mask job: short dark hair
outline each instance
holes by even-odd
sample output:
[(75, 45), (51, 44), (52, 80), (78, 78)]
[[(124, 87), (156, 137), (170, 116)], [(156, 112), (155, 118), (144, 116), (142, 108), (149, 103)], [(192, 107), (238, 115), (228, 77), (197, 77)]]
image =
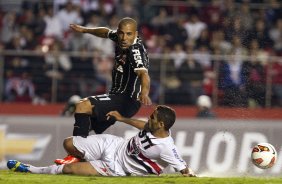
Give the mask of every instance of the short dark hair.
[(124, 17), (126, 18), (123, 18), (119, 21), (118, 26), (120, 29), (120, 26), (128, 24), (132, 24), (134, 27), (136, 31), (137, 29), (137, 22), (133, 19), (129, 17)]
[(158, 121), (162, 121), (164, 124), (164, 126), (165, 130), (169, 130), (173, 125), (175, 121), (176, 117), (176, 115), (175, 111), (171, 108), (167, 106), (163, 105), (158, 105), (157, 108), (157, 117)]

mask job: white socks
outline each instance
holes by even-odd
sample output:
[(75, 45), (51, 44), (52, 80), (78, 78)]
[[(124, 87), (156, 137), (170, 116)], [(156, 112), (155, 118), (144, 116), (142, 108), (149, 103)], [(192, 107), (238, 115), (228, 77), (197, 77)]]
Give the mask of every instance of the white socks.
[(61, 174), (64, 166), (64, 164), (62, 165), (52, 165), (45, 167), (37, 167), (30, 165), (29, 166), (29, 170), (31, 173), (38, 174)]

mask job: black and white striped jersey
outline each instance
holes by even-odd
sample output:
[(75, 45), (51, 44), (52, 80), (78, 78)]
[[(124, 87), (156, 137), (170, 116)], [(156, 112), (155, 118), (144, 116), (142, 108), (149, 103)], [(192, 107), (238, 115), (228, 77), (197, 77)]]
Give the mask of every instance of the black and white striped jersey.
[(149, 65), (149, 61), (147, 52), (143, 44), (141, 38), (137, 37), (132, 45), (126, 50), (122, 50), (118, 45), (118, 37), (116, 31), (109, 31), (108, 38), (112, 40), (116, 43), (115, 50), (115, 61), (112, 72), (112, 85), (109, 94), (128, 94), (131, 98), (136, 99), (141, 91), (141, 82), (137, 75), (134, 71), (141, 70), (148, 70)]

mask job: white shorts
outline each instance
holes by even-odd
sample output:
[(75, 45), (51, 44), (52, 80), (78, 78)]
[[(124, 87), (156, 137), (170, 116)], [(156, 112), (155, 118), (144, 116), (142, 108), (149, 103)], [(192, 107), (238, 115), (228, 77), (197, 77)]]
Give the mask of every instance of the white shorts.
[(78, 136), (73, 136), (73, 144), (80, 152), (84, 154), (84, 159), (89, 162), (101, 175), (108, 176), (122, 176), (126, 175), (121, 166), (115, 161), (117, 157), (115, 153), (118, 147), (125, 141), (123, 138), (112, 135), (106, 134), (100, 134), (98, 135), (92, 135), (85, 138)]

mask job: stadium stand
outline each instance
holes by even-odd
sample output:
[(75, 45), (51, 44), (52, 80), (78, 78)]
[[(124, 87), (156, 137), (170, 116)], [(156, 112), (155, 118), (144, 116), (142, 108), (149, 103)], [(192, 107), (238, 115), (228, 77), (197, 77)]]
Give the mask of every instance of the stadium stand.
[(282, 76), (281, 72), (282, 38), (282, 6), (279, 1), (253, 0), (246, 1), (236, 0), (165, 1), (131, 0), (107, 0), (103, 1), (77, 0), (64, 1), (60, 0), (48, 1), (22, 0), (18, 1), (0, 1), (0, 45), (1, 51), (0, 62), (2, 66), (0, 70), (0, 102), (21, 102), (37, 104), (64, 103), (72, 95), (88, 96), (103, 93), (109, 88), (112, 56), (112, 43), (92, 37), (71, 32), (68, 27), (69, 22), (92, 26), (108, 26), (115, 29), (119, 17), (130, 16), (138, 20), (140, 25), (139, 32), (145, 43), (150, 54), (152, 85), (151, 96), (155, 103), (180, 105), (195, 105), (196, 98), (201, 95), (207, 95), (212, 97), (215, 106), (246, 107), (256, 108), (261, 107), (282, 107)]

